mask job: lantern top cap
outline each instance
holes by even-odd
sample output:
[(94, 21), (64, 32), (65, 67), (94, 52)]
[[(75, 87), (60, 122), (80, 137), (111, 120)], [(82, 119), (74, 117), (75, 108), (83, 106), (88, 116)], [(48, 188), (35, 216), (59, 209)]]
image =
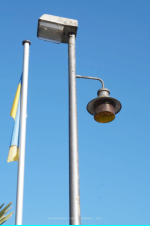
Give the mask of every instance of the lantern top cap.
[(98, 90), (97, 95), (100, 96), (104, 96), (109, 97), (110, 93), (110, 91), (106, 88), (102, 88)]

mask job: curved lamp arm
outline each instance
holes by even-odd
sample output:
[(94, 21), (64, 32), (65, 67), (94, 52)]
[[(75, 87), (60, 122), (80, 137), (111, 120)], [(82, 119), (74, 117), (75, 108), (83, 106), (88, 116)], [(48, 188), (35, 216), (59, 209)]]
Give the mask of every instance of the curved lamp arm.
[(102, 79), (94, 77), (90, 77), (78, 75), (76, 75), (76, 78), (81, 78), (90, 79), (99, 80), (102, 84), (102, 88), (104, 88), (104, 83)]

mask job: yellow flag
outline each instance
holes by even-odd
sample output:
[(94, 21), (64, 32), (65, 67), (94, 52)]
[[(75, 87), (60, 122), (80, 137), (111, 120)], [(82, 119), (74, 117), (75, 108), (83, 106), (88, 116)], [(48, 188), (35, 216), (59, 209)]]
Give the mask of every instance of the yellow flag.
[(15, 121), (17, 110), (18, 104), (20, 93), (21, 88), (21, 84), (19, 83), (16, 93), (13, 104), (11, 109), (10, 116), (14, 118)]
[(15, 146), (11, 146), (9, 150), (8, 159), (7, 157), (7, 162), (18, 161), (19, 159), (19, 148), (18, 147), (14, 145)]
[(10, 116), (14, 118), (14, 124), (13, 131), (12, 135), (11, 140), (7, 162), (18, 161), (19, 159), (19, 132), (20, 116), (20, 102), (21, 90), (21, 86), (22, 74), (20, 80), (20, 81), (17, 89), (13, 103), (10, 114)]

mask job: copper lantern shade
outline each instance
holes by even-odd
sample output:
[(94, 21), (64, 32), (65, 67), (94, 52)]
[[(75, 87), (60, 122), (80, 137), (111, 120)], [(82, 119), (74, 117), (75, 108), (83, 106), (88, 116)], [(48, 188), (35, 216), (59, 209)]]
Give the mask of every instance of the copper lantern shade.
[(87, 109), (90, 114), (94, 115), (94, 120), (100, 123), (107, 123), (113, 121), (115, 118), (115, 114), (117, 114), (121, 109), (121, 103), (117, 100), (113, 98), (109, 97), (109, 93), (110, 93), (108, 89), (104, 88), (103, 88), (98, 91), (98, 97), (89, 102), (87, 106)]

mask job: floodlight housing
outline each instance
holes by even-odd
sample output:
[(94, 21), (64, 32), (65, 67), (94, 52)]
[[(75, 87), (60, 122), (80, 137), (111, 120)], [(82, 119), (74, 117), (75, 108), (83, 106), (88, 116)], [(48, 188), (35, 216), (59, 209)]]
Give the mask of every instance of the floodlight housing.
[(94, 115), (95, 122), (96, 121), (100, 123), (107, 123), (113, 121), (115, 118), (115, 114), (117, 114), (121, 109), (121, 104), (118, 100), (111, 97), (109, 97), (110, 92), (109, 91), (109, 90), (105, 88), (100, 88), (102, 89), (98, 90), (98, 97), (89, 102), (87, 106), (87, 110), (90, 114)]
[(52, 15), (44, 14), (39, 18), (38, 23), (37, 37), (40, 39), (56, 43), (68, 43), (69, 41), (69, 34), (77, 34), (78, 22), (77, 20), (69, 19), (61, 17), (54, 16)]

